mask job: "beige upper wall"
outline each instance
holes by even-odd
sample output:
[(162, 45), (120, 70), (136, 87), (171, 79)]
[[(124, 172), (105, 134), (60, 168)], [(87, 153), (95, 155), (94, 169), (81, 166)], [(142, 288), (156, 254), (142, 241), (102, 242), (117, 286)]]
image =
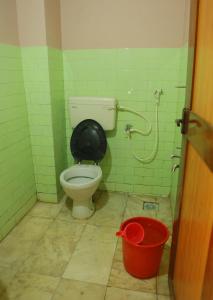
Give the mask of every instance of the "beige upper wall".
[(18, 22), (19, 33), (20, 43), (23, 46), (47, 45), (46, 44), (45, 19), (44, 4), (44, 0), (16, 0), (17, 4)]
[(181, 47), (187, 40), (186, 29), (186, 25), (188, 21), (187, 8), (189, 0), (76, 0), (61, 0), (61, 5), (62, 47), (66, 49), (97, 48), (156, 47)]
[(60, 0), (45, 0), (45, 10), (46, 30), (46, 37), (48, 46), (55, 48), (60, 48), (61, 46), (61, 28), (60, 9)]
[(18, 23), (20, 42), (21, 46), (40, 46), (47, 45), (54, 48), (61, 48), (61, 40), (60, 17), (60, 0), (17, 0)]
[(16, 4), (16, 0), (0, 0), (0, 43), (16, 45), (20, 44), (19, 43), (18, 32), (17, 23)]
[[(47, 45), (51, 47), (59, 48), (61, 44), (61, 26), (62, 28), (62, 46), (66, 49), (97, 48), (153, 47), (180, 47), (188, 40), (188, 24), (189, 4), (190, 0), (76, 0), (0, 0), (0, 42), (17, 45), (20, 38), (20, 43), (24, 46)], [(60, 19), (60, 2), (61, 4), (61, 22)], [(17, 11), (18, 13), (18, 26), (17, 25)], [(19, 38), (18, 35), (18, 28), (19, 26)]]

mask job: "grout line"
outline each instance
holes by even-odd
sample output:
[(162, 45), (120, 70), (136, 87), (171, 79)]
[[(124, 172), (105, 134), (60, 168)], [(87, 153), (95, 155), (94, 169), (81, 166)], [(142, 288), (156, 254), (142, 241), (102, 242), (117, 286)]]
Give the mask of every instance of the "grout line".
[(109, 275), (107, 283), (107, 287), (109, 282), (109, 281), (112, 270), (112, 268), (113, 264), (116, 251), (118, 244), (118, 239), (120, 238), (117, 238), (115, 246), (114, 254), (113, 254), (111, 266)]
[[(109, 282), (112, 270), (112, 268), (115, 256), (116, 251), (118, 244), (119, 237), (118, 239), (117, 237), (117, 239), (114, 252), (112, 259), (111, 267), (110, 270), (108, 279), (107, 283), (107, 287), (109, 286)], [(123, 217), (124, 217), (127, 205), (128, 198), (128, 194), (126, 193), (125, 192), (125, 197), (126, 199), (125, 204), (122, 215), (122, 219), (121, 222), (123, 221)]]
[(88, 224), (83, 224), (82, 223), (83, 227), (82, 231), (79, 237), (75, 243), (75, 245), (69, 259), (67, 263), (64, 267), (64, 269), (62, 273), (61, 278), (63, 278), (63, 276), (67, 267), (71, 260), (76, 249), (78, 244), (80, 241), (82, 237), (84, 232), (85, 232), (86, 228), (86, 225)]
[(128, 193), (125, 193), (125, 203), (122, 215), (121, 216), (121, 222), (125, 221), (124, 220), (124, 217), (126, 212), (128, 201), (128, 197), (129, 197)]
[(103, 299), (105, 300), (107, 295), (107, 290), (108, 286), (106, 284), (104, 297)]
[[(113, 254), (111, 266), (109, 274), (108, 279), (106, 286), (106, 290), (105, 294), (104, 299), (106, 299), (107, 288), (109, 287), (109, 282), (112, 271), (112, 268), (115, 256), (116, 251), (118, 244), (118, 239), (119, 239), (118, 237), (115, 245), (115, 247), (114, 254)], [(128, 198), (128, 193), (124, 193), (125, 197), (125, 203), (122, 215), (121, 216), (121, 222), (123, 222), (123, 219), (126, 211)]]
[[(136, 290), (135, 288), (135, 290), (125, 287), (114, 286), (112, 285), (107, 285), (107, 289), (108, 288), (110, 287), (119, 289), (129, 291), (141, 293), (145, 293), (153, 295), (156, 295), (157, 297), (157, 292), (153, 292), (149, 290)], [(156, 277), (152, 277), (151, 279), (155, 278)], [(158, 294), (161, 295), (163, 294)], [(165, 296), (167, 295), (162, 295)], [(149, 280), (148, 278), (147, 280)]]

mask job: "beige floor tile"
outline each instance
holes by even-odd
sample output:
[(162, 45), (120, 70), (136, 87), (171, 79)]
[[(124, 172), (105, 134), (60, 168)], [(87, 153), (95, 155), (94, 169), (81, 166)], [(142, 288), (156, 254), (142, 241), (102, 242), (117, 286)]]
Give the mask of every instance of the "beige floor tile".
[(160, 294), (164, 295), (168, 295), (170, 294), (169, 290), (168, 279), (169, 261), (170, 251), (170, 247), (166, 245), (165, 245), (163, 254), (160, 267), (158, 276), (157, 277), (157, 293)]
[(168, 275), (166, 274), (162, 275), (159, 275), (157, 278), (157, 293), (159, 294), (166, 295), (170, 295), (169, 287), (168, 282)]
[(24, 263), (22, 269), (21, 267), (22, 272), (29, 272), (53, 276), (61, 276), (63, 273), (66, 266), (70, 259), (77, 242), (80, 237), (84, 227), (84, 225), (80, 224), (74, 224), (59, 220), (55, 220), (51, 225), (42, 239), (38, 243), (28, 258)]
[(139, 216), (150, 217), (155, 218), (156, 216), (156, 211), (154, 210), (144, 210), (143, 207), (143, 202), (146, 201), (156, 202), (155, 199), (156, 198), (146, 197), (142, 197), (134, 195), (129, 195), (128, 198), (126, 208), (124, 215), (124, 220), (129, 218)]
[(114, 287), (125, 288), (136, 291), (141, 291), (151, 293), (156, 293), (156, 278), (146, 279), (139, 279), (135, 278), (129, 274), (128, 274), (124, 268), (122, 256), (122, 244), (120, 239), (117, 245), (114, 257), (110, 276), (108, 285)]
[(86, 225), (86, 229), (85, 229), (81, 238), (77, 245), (63, 276), (64, 278), (102, 284), (104, 285), (107, 283), (111, 267), (113, 256), (115, 250), (116, 240), (115, 233), (116, 229), (111, 227), (96, 226), (90, 225)]
[(29, 254), (32, 248), (37, 242), (45, 233), (48, 227), (52, 222), (52, 220), (48, 219), (33, 217), (28, 217), (28, 216), (23, 219), (1, 243), (0, 246), (0, 266), (7, 267), (14, 266), (12, 267), (18, 269), (23, 262)]
[(54, 295), (53, 300), (104, 300), (106, 289), (106, 287), (104, 286), (92, 283), (88, 283), (79, 281), (64, 279), (62, 279), (59, 284), (57, 289)]
[(65, 201), (61, 201), (61, 202), (56, 204), (54, 203), (48, 203), (40, 202), (38, 201), (31, 210), (28, 215), (33, 216), (35, 216), (47, 218), (55, 218), (59, 213), (64, 203), (63, 202)]
[(0, 300), (1, 298), (1, 294), (6, 291), (7, 288), (14, 277), (17, 271), (17, 270), (11, 267), (8, 268), (0, 267)]
[(127, 199), (127, 194), (123, 193), (115, 193), (103, 192), (100, 197), (96, 202), (96, 209), (95, 213), (88, 221), (89, 224), (98, 225), (117, 227), (118, 228), (119, 227), (122, 220)]
[(169, 266), (170, 252), (170, 248), (167, 244), (166, 246), (165, 244), (162, 257), (159, 271), (159, 275), (163, 275), (168, 274)]
[(170, 214), (172, 213), (171, 210), (171, 202), (169, 198), (167, 197), (157, 197), (157, 200), (156, 200), (159, 204), (159, 208), (162, 213), (164, 212), (165, 214), (166, 212)]
[(57, 216), (57, 219), (62, 220), (69, 222), (79, 223), (82, 224), (86, 224), (88, 221), (88, 219), (84, 219), (82, 220), (73, 218), (72, 215), (72, 209), (73, 203), (71, 199), (67, 197), (65, 200), (59, 213)]
[(32, 274), (19, 273), (19, 274), (15, 276), (12, 282), (7, 288), (5, 292), (1, 295), (1, 300), (51, 300), (54, 292), (59, 282), (59, 278)]
[(79, 243), (83, 243), (85, 245), (90, 246), (91, 243), (99, 244), (103, 243), (104, 244), (111, 244), (115, 245), (117, 240), (116, 233), (117, 228), (116, 228), (109, 226), (99, 226), (87, 224), (86, 226), (80, 241), (79, 242)]
[(105, 300), (156, 300), (157, 298), (157, 296), (155, 294), (149, 293), (140, 292), (123, 289), (118, 288), (108, 287), (107, 289), (106, 296)]
[(157, 300), (170, 300), (171, 299), (170, 296), (161, 295), (157, 295)]
[(171, 209), (171, 204), (169, 198), (165, 197), (158, 197), (157, 200), (159, 204), (159, 211), (157, 213), (156, 217), (167, 226), (171, 234), (172, 230), (172, 222), (173, 224)]
[(27, 241), (23, 242), (18, 238), (13, 237), (13, 238), (8, 241), (0, 246), (0, 266), (8, 268), (12, 266), (17, 270), (21, 266), (23, 262), (29, 254), (32, 248), (35, 243), (34, 241)]
[[(50, 220), (43, 218), (38, 217), (30, 216), (27, 215), (17, 225), (8, 236), (8, 240), (9, 239), (13, 237), (20, 238), (20, 240), (36, 240), (40, 239), (47, 229), (52, 222), (52, 220)], [(7, 240), (7, 237), (3, 242)]]
[(47, 231), (46, 232), (45, 236), (51, 236), (57, 238), (61, 238), (62, 233), (67, 239), (70, 239), (76, 242), (78, 241), (81, 236), (82, 232), (85, 227), (85, 225), (84, 224), (80, 224), (70, 223), (65, 221), (59, 220), (56, 219), (49, 227)]

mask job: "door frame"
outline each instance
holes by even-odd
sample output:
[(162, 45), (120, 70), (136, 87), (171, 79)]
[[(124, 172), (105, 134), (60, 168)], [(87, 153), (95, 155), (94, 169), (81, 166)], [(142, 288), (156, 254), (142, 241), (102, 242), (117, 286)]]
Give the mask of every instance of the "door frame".
[[(169, 286), (172, 299), (175, 299), (174, 289), (173, 286), (174, 270), (176, 257), (179, 229), (180, 220), (182, 204), (183, 187), (185, 170), (185, 163), (188, 143), (187, 138), (183, 135), (182, 141), (181, 154), (180, 168), (178, 182), (178, 186), (177, 190), (175, 210), (173, 224), (172, 243), (171, 248), (169, 270), (168, 278), (169, 282)], [(186, 80), (186, 89), (185, 108), (191, 109), (192, 93), (192, 88), (194, 80), (194, 65), (196, 53), (196, 42), (197, 30), (198, 18), (199, 0), (190, 0), (190, 11), (188, 47), (187, 79)]]

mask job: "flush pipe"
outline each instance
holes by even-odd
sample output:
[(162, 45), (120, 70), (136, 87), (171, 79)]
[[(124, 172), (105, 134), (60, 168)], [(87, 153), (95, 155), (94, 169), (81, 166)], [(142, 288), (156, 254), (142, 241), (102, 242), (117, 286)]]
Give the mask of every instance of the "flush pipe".
[(155, 111), (156, 117), (156, 129), (155, 142), (153, 150), (151, 153), (151, 154), (144, 158), (142, 157), (140, 157), (133, 152), (133, 154), (135, 158), (136, 159), (142, 163), (149, 163), (153, 161), (156, 156), (158, 150), (159, 140), (159, 124), (158, 113), (158, 109), (160, 102), (160, 98), (163, 93), (162, 89), (158, 89), (160, 90), (155, 90), (154, 95), (154, 96), (156, 99), (156, 113)]
[(125, 111), (130, 112), (140, 117), (145, 120), (146, 123), (147, 121), (148, 126), (148, 130), (146, 131), (139, 130), (131, 128), (130, 127), (129, 132), (130, 134), (135, 132), (145, 136), (147, 136), (151, 133), (152, 129), (152, 126), (149, 120), (145, 118), (142, 114), (128, 107), (124, 107), (124, 106), (117, 105), (117, 110), (121, 111)]

